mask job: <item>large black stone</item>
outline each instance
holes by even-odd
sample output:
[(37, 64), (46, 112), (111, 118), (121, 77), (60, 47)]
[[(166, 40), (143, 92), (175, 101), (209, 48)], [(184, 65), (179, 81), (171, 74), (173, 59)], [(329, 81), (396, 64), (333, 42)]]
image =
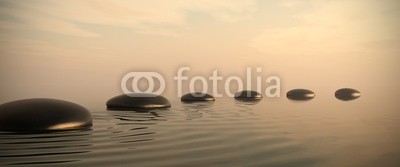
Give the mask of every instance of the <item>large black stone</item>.
[(286, 95), (288, 99), (293, 100), (301, 100), (299, 101), (306, 100), (310, 100), (314, 98), (315, 97), (315, 93), (313, 91), (305, 89), (293, 89), (289, 91), (288, 91)]
[(354, 89), (350, 88), (344, 88), (337, 90), (335, 93), (335, 97), (340, 100), (345, 101), (353, 100), (359, 98), (361, 95), (362, 94), (358, 91)]
[(65, 130), (86, 128), (92, 126), (92, 116), (90, 112), (85, 108), (77, 104), (71, 102), (54, 99), (38, 98), (32, 99), (26, 99), (9, 102), (0, 105), (0, 130), (7, 131), (42, 131)]
[(137, 110), (135, 111), (142, 110), (158, 109), (165, 108), (170, 108), (171, 106), (170, 102), (165, 98), (163, 96), (151, 94), (143, 93), (132, 93), (130, 94), (124, 94), (114, 97), (110, 99), (106, 102), (106, 105), (109, 110)]
[(257, 100), (261, 100), (263, 96), (262, 95), (261, 93), (255, 91), (249, 90), (242, 90), (244, 91), (240, 91), (236, 93), (235, 92), (234, 98), (238, 100), (251, 101)]
[(193, 93), (189, 93), (182, 96), (181, 99), (182, 102), (200, 102), (211, 101), (215, 101), (215, 98), (211, 95), (199, 92), (195, 92)]

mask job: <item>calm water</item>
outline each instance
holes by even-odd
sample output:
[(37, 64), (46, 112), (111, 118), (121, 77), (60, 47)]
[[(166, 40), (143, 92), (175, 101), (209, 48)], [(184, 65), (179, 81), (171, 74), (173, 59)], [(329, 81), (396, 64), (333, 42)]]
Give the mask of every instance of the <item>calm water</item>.
[(383, 103), (364, 96), (354, 101), (342, 102), (330, 97), (324, 99), (318, 96), (309, 102), (294, 102), (283, 98), (273, 99), (265, 98), (258, 103), (242, 102), (229, 98), (218, 98), (212, 103), (196, 103), (186, 104), (176, 100), (171, 100), (173, 107), (167, 110), (156, 110), (146, 113), (141, 113), (125, 111), (107, 111), (104, 105), (88, 106), (94, 117), (94, 125), (91, 130), (61, 132), (46, 134), (16, 134), (0, 132), (0, 166), (123, 166), (283, 166), (400, 166), (400, 113), (396, 107), (395, 103)]

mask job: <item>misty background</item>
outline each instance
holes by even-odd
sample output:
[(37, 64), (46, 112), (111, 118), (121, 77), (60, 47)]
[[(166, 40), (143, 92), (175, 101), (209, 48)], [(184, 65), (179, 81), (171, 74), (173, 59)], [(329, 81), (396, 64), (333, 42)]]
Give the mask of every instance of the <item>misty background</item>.
[[(262, 67), (262, 78), (274, 75), (281, 77), (282, 97), (289, 88), (307, 88), (316, 92), (318, 97), (332, 97), (335, 90), (344, 87), (351, 87), (360, 90), (363, 96), (373, 96), (387, 107), (398, 108), (400, 60), (400, 37), (399, 28), (400, 2), (396, 0), (381, 1), (377, 0), (300, 1), (292, 0), (274, 1), (264, 0), (230, 0), (214, 1), (210, 0), (190, 1), (181, 0), (163, 1), (124, 1), (120, 0), (106, 1), (71, 1), (63, 0), (57, 1), (39, 0), (35, 1), (9, 0), (0, 0), (0, 103), (24, 98), (43, 97), (63, 99), (85, 104), (97, 103), (102, 104), (109, 98), (122, 93), (120, 86), (121, 79), (126, 73), (134, 71), (152, 71), (161, 73), (167, 81), (165, 96), (176, 100), (176, 83), (173, 79), (179, 67), (186, 66), (192, 68), (185, 75), (201, 75), (208, 78), (216, 68), (224, 79), (232, 75), (245, 76), (247, 67), (252, 67), (254, 76), (256, 67)], [(224, 91), (223, 80), (219, 86), (220, 93)], [(190, 84), (186, 80), (184, 88)]]

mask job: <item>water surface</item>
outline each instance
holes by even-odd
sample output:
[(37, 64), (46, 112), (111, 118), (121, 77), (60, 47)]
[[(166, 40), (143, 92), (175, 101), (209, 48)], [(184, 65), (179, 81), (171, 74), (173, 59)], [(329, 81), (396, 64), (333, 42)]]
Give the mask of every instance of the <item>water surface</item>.
[(0, 132), (0, 166), (139, 166), (143, 167), (150, 166), (277, 166), (372, 166), (400, 166), (400, 156), (400, 113), (389, 104), (374, 102), (372, 98), (365, 97), (349, 102), (344, 102), (337, 100), (333, 97), (323, 99), (317, 96), (314, 100), (303, 102), (290, 101), (284, 98), (265, 98), (259, 102), (245, 102), (237, 101), (231, 98), (217, 98), (215, 102), (207, 103), (182, 103), (177, 100), (171, 100), (172, 108), (165, 110), (156, 110), (149, 112), (107, 111), (103, 104), (88, 107), (94, 116), (94, 125), (91, 130), (72, 131), (38, 134), (19, 134), (4, 132)]

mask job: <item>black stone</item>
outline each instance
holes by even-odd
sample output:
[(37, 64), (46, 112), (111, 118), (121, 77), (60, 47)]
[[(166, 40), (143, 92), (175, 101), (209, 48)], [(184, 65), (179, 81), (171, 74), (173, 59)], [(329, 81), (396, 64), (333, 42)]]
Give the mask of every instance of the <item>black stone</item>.
[(147, 111), (145, 110), (155, 109), (170, 108), (171, 106), (170, 102), (165, 98), (163, 96), (151, 94), (143, 93), (133, 93), (129, 94), (125, 94), (114, 97), (110, 99), (106, 102), (106, 105), (109, 110), (142, 110)]
[(335, 97), (340, 100), (345, 101), (353, 100), (359, 98), (361, 95), (362, 94), (358, 91), (354, 89), (350, 88), (344, 88), (337, 90), (335, 93)]
[(257, 100), (261, 100), (263, 96), (262, 97), (261, 93), (255, 91), (249, 90), (242, 90), (244, 91), (240, 91), (236, 93), (235, 92), (234, 98), (238, 100), (251, 101)]
[(182, 102), (202, 102), (211, 101), (215, 101), (215, 98), (211, 95), (199, 92), (195, 92), (193, 93), (189, 93), (182, 96), (181, 99)]
[(288, 99), (293, 100), (297, 100), (301, 101), (306, 100), (310, 100), (314, 98), (315, 97), (315, 93), (313, 91), (305, 89), (293, 89), (289, 91), (288, 91), (286, 95)]
[(26, 99), (9, 102), (0, 105), (0, 130), (7, 131), (43, 131), (66, 130), (87, 128), (92, 126), (92, 116), (90, 112), (85, 108), (77, 104), (71, 102), (60, 100), (55, 99), (37, 98), (32, 99)]

